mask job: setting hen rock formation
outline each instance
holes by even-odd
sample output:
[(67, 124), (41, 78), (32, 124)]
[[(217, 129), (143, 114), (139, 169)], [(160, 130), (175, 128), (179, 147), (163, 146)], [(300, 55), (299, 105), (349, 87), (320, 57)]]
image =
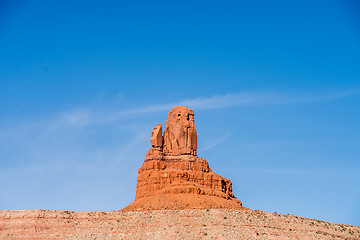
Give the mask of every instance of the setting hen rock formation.
[(135, 201), (122, 210), (151, 210), (162, 209), (217, 208), (240, 209), (246, 209), (238, 199), (234, 196), (231, 181), (213, 172), (210, 168), (207, 160), (197, 156), (197, 134), (194, 119), (194, 115), (193, 111), (183, 106), (176, 106), (168, 114), (163, 137), (162, 132), (162, 127), (160, 123), (153, 129), (150, 141), (151, 147), (148, 152), (142, 167), (138, 170), (137, 187)]

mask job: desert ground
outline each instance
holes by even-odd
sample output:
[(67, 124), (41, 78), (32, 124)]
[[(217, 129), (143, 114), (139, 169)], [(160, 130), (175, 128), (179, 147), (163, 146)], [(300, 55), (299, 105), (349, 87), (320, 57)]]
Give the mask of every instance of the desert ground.
[(187, 209), (185, 210), (123, 211), (115, 211), (107, 212), (95, 211), (79, 212), (60, 210), (0, 210), (0, 239), (360, 239), (360, 227), (351, 225), (339, 224), (296, 216), (248, 210), (208, 209)]

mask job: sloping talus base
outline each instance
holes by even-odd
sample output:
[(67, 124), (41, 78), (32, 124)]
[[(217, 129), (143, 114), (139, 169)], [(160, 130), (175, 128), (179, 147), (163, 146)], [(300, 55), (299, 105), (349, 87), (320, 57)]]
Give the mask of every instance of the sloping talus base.
[(165, 194), (163, 195), (146, 197), (136, 200), (131, 204), (123, 209), (122, 211), (152, 210), (167, 209), (175, 210), (176, 209), (212, 209), (216, 208), (233, 209), (237, 209), (248, 210), (248, 208), (243, 207), (240, 201), (236, 199), (225, 199), (220, 197), (203, 195), (193, 194)]

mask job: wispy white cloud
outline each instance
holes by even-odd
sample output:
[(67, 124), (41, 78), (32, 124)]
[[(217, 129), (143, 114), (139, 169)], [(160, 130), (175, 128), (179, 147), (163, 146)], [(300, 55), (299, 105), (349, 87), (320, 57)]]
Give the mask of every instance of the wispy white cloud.
[(208, 110), (212, 110), (233, 107), (241, 107), (260, 106), (307, 103), (338, 99), (349, 97), (360, 94), (360, 89), (334, 92), (327, 91), (307, 93), (266, 91), (260, 92), (245, 92), (232, 94), (218, 95), (207, 97), (192, 98), (170, 103), (155, 104), (131, 109), (120, 109), (116, 106), (110, 107), (109, 106), (103, 109), (97, 108), (85, 107), (78, 109), (74, 109), (67, 112), (63, 112), (54, 117), (51, 127), (52, 129), (73, 128), (85, 127), (94, 124), (107, 124), (119, 121), (124, 118), (144, 114), (162, 112), (167, 112), (173, 107), (177, 105), (182, 105), (197, 110), (201, 109)]
[(303, 168), (296, 167), (298, 168), (258, 168), (238, 167), (234, 167), (230, 168), (224, 167), (222, 169), (223, 172), (232, 172), (257, 175), (258, 174), (271, 174), (269, 175), (278, 174), (290, 175), (299, 174), (312, 174), (316, 175), (325, 174), (330, 174), (332, 175), (338, 173), (336, 174), (342, 173), (353, 174), (358, 173), (360, 169), (357, 167), (348, 167), (346, 166), (341, 168), (337, 167), (317, 168), (310, 167), (306, 168), (302, 167)]
[(220, 95), (204, 98), (186, 99), (180, 102), (181, 105), (189, 106), (193, 108), (200, 109), (215, 109), (229, 107), (254, 106), (267, 105), (274, 105), (289, 104), (302, 103), (324, 101), (328, 100), (344, 98), (359, 94), (360, 94), (360, 89), (355, 89), (353, 90), (342, 91), (334, 92), (327, 91), (321, 92), (316, 92), (304, 94), (295, 92), (247, 92), (232, 94)]
[(136, 108), (131, 110), (127, 110), (120, 113), (119, 115), (122, 116), (132, 115), (139, 114), (149, 113), (154, 112), (158, 112), (170, 110), (173, 107), (180, 104), (173, 103), (169, 103), (167, 104), (163, 104), (151, 105), (143, 107)]
[(81, 127), (86, 125), (90, 123), (91, 119), (88, 109), (79, 109), (77, 110), (68, 112), (64, 114), (60, 120), (63, 121), (63, 124), (68, 126), (71, 127)]
[(360, 94), (360, 89), (356, 88), (352, 90), (340, 91), (327, 91), (307, 93), (271, 91), (253, 92), (245, 92), (230, 94), (185, 99), (175, 102), (149, 105), (130, 109), (121, 109), (116, 105), (103, 108), (97, 108), (88, 106), (59, 113), (51, 119), (47, 119), (42, 125), (48, 128), (49, 132), (55, 131), (58, 129), (81, 128), (96, 124), (108, 124), (120, 121), (125, 118), (137, 116), (143, 114), (163, 112), (166, 113), (173, 107), (177, 105), (182, 105), (197, 110), (201, 109), (206, 110), (212, 110), (233, 107), (243, 107), (258, 106), (279, 105), (305, 103), (324, 101), (345, 98)]
[(196, 109), (216, 109), (230, 107), (255, 106), (264, 105), (274, 105), (289, 104), (313, 102), (323, 101), (344, 98), (360, 94), (360, 89), (352, 89), (354, 90), (338, 91), (337, 92), (331, 91), (327, 91), (307, 93), (289, 92), (264, 91), (260, 92), (244, 92), (231, 94), (219, 95), (208, 97), (201, 97), (181, 100), (181, 101), (164, 104), (150, 105), (129, 110), (119, 113), (118, 116), (141, 114), (145, 113), (166, 111), (170, 110), (173, 106), (180, 105), (188, 106), (188, 107)]
[(203, 146), (199, 146), (199, 150), (200, 148), (202, 152), (207, 151), (205, 150), (211, 149), (225, 141), (229, 138), (231, 134), (229, 133), (226, 134), (222, 136), (223, 137), (217, 138), (217, 139), (206, 144), (203, 144)]

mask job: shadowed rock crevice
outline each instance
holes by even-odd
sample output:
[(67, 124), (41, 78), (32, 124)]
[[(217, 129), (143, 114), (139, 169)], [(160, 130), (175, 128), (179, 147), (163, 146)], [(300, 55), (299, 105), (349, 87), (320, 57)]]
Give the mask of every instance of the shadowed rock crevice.
[[(193, 111), (183, 106), (176, 106), (168, 114), (163, 137), (162, 132), (162, 127), (160, 123), (153, 129), (150, 141), (151, 147), (146, 155), (145, 161), (138, 172), (136, 196), (134, 202), (123, 210), (165, 209), (206, 208), (220, 208), (243, 209), (241, 202), (234, 196), (231, 181), (213, 172), (209, 166), (207, 160), (197, 156), (197, 134), (194, 119), (194, 115)], [(171, 203), (165, 199), (172, 199)], [(171, 195), (170, 198), (165, 197)]]

